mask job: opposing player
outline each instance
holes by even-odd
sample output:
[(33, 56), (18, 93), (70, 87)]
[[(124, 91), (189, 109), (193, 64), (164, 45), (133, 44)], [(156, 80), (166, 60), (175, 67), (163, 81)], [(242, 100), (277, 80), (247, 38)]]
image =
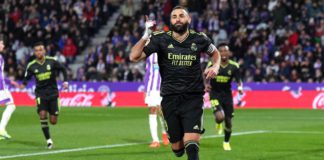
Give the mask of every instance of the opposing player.
[(11, 94), (6, 87), (5, 84), (4, 67), (5, 63), (2, 54), (3, 51), (5, 46), (4, 42), (4, 38), (2, 35), (0, 38), (0, 105), (4, 103), (6, 107), (2, 115), (1, 121), (0, 124), (0, 140), (5, 139), (9, 139), (12, 137), (7, 133), (6, 128), (6, 127), (10, 119), (12, 114), (15, 110), (16, 106), (15, 105)]
[(165, 130), (165, 126), (163, 118), (161, 116), (160, 109), (160, 105), (162, 98), (160, 95), (160, 91), (161, 77), (159, 71), (158, 61), (156, 52), (151, 55), (153, 56), (148, 57), (146, 60), (146, 71), (144, 83), (145, 83), (145, 92), (146, 90), (145, 99), (145, 103), (148, 105), (149, 109), (149, 122), (150, 130), (153, 142), (150, 145), (151, 148), (156, 148), (160, 147), (160, 144), (158, 136), (158, 131), (157, 117), (159, 117), (162, 133), (162, 141), (164, 145), (169, 145), (168, 136)]
[[(213, 109), (216, 123), (216, 130), (221, 135), (223, 130), (222, 123), (225, 119), (225, 126), (224, 130), (225, 136), (223, 144), (223, 148), (227, 151), (232, 150), (229, 143), (231, 135), (232, 129), (232, 119), (234, 115), (233, 101), (231, 85), (232, 81), (235, 80), (238, 86), (238, 90), (239, 94), (243, 95), (243, 90), (241, 77), (239, 71), (239, 64), (229, 59), (230, 51), (228, 45), (224, 43), (218, 45), (217, 49), (218, 48), (221, 55), (221, 66), (219, 70), (219, 74), (215, 77), (211, 79), (209, 84), (206, 84), (206, 91), (209, 91), (211, 104)], [(210, 62), (209, 67), (212, 65)]]
[(36, 90), (35, 88), (37, 107), (37, 111), (39, 115), (42, 130), (47, 142), (48, 149), (51, 149), (53, 146), (53, 142), (50, 136), (49, 128), (48, 123), (48, 113), (49, 115), (51, 124), (54, 125), (57, 123), (59, 112), (59, 94), (56, 79), (58, 71), (62, 71), (64, 78), (63, 88), (66, 89), (68, 88), (67, 75), (66, 69), (58, 62), (54, 58), (46, 56), (46, 51), (43, 43), (39, 42), (34, 45), (34, 52), (36, 59), (32, 61), (28, 64), (23, 82), (21, 88), (25, 88), (28, 80), (33, 76), (36, 78)]
[(146, 29), (142, 38), (135, 45), (131, 50), (130, 59), (135, 62), (150, 56), (156, 52), (158, 56), (158, 63), (160, 68), (161, 80), (161, 93), (162, 99), (161, 106), (163, 115), (167, 125), (167, 130), (170, 142), (172, 143), (171, 147), (176, 156), (180, 157), (186, 152), (189, 160), (199, 160), (199, 146), (200, 136), (204, 131), (201, 119), (203, 114), (202, 108), (203, 104), (204, 85), (200, 61), (200, 54), (203, 52), (208, 54), (212, 57), (214, 65), (205, 72), (207, 79), (217, 76), (220, 63), (220, 55), (216, 48), (205, 34), (189, 30), (191, 19), (187, 10), (179, 5), (172, 10), (170, 18), (171, 24), (171, 31), (167, 32), (156, 32), (151, 35), (151, 28), (155, 25), (155, 21), (147, 20), (145, 24)]

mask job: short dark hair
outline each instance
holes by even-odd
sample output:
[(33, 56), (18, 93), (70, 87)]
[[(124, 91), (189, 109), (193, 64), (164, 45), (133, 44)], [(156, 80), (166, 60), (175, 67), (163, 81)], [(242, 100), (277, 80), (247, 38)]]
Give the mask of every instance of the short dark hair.
[(33, 47), (40, 46), (45, 46), (43, 42), (38, 42), (34, 43)]
[(173, 11), (177, 9), (182, 9), (185, 10), (189, 15), (189, 12), (187, 8), (183, 6), (179, 5), (177, 6), (176, 6), (171, 10)]
[(218, 44), (217, 47), (218, 48), (228, 46), (228, 43), (224, 42), (222, 42)]

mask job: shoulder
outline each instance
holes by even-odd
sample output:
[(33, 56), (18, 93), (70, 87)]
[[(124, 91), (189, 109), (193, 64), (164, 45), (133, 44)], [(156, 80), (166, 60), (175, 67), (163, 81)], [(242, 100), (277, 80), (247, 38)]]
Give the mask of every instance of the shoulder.
[(45, 57), (47, 61), (57, 61), (57, 59), (55, 57), (47, 56)]
[(190, 29), (189, 32), (191, 34), (201, 38), (208, 38), (208, 36), (203, 32), (197, 32), (194, 30)]
[(36, 64), (37, 64), (36, 61), (37, 60), (33, 60), (27, 64), (27, 69), (31, 67)]
[(211, 43), (212, 42), (210, 38), (203, 32), (197, 32), (191, 29), (189, 31), (191, 35), (203, 42), (206, 42)]
[(167, 32), (161, 31), (155, 31), (151, 34), (154, 36), (160, 36), (164, 34), (165, 33)]
[(154, 33), (153, 31), (151, 38), (160, 38), (165, 37), (165, 34), (166, 36), (168, 32), (160, 31), (155, 31)]
[(232, 60), (229, 60), (229, 64), (233, 66), (238, 69), (239, 68), (239, 64), (236, 62)]
[(165, 36), (167, 32), (161, 31), (156, 31), (152, 33), (147, 43), (147, 44), (151, 41), (158, 42), (165, 37)]

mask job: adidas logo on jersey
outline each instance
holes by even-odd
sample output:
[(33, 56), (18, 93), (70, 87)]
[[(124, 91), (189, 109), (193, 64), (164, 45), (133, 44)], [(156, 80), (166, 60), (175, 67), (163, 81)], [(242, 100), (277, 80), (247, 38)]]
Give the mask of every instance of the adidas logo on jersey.
[(169, 48), (174, 48), (173, 44), (169, 44), (168, 47)]

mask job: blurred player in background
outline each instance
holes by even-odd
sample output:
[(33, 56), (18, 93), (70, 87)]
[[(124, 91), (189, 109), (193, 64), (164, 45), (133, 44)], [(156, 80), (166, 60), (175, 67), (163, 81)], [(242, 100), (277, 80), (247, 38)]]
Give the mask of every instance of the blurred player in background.
[[(231, 83), (234, 78), (238, 86), (238, 91), (241, 96), (243, 93), (243, 89), (241, 77), (239, 71), (239, 64), (229, 59), (230, 51), (228, 45), (224, 43), (220, 43), (217, 47), (221, 55), (221, 66), (219, 70), (219, 74), (214, 78), (210, 80), (210, 83), (206, 84), (206, 91), (209, 91), (211, 104), (213, 109), (216, 123), (216, 129), (218, 134), (222, 134), (223, 128), (222, 123), (225, 119), (225, 126), (224, 130), (225, 134), (225, 137), (223, 145), (224, 150), (228, 151), (232, 149), (231, 148), (229, 143), (231, 135), (232, 129), (232, 119), (234, 115), (233, 99), (232, 94)], [(212, 66), (209, 62), (208, 67)]]
[(171, 25), (170, 27), (171, 31), (167, 32), (155, 32), (151, 35), (152, 31), (151, 28), (155, 25), (155, 21), (146, 19), (144, 35), (134, 46), (131, 51), (130, 60), (136, 62), (147, 57), (152, 56), (153, 53), (157, 53), (161, 77), (161, 93), (162, 99), (161, 106), (163, 115), (167, 125), (167, 130), (170, 142), (172, 143), (171, 147), (176, 156), (181, 157), (185, 152), (190, 160), (199, 160), (199, 148), (200, 136), (204, 131), (202, 122), (203, 110), (202, 108), (203, 104), (204, 84), (200, 61), (200, 55), (203, 51), (212, 57), (214, 65), (205, 71), (206, 79), (208, 79), (216, 76), (220, 65), (220, 55), (216, 48), (205, 34), (189, 30), (191, 19), (187, 10), (184, 7), (178, 6), (172, 9), (170, 19)]
[(12, 114), (15, 110), (16, 106), (15, 105), (11, 94), (8, 90), (5, 85), (4, 67), (5, 63), (3, 55), (2, 57), (2, 53), (4, 50), (5, 45), (4, 42), (4, 38), (2, 35), (0, 38), (0, 105), (5, 104), (6, 106), (6, 108), (3, 113), (2, 116), (0, 124), (0, 140), (5, 139), (9, 139), (12, 137), (7, 133), (6, 128)]
[(37, 112), (38, 112), (43, 133), (46, 139), (48, 149), (51, 149), (53, 146), (53, 142), (50, 136), (49, 128), (48, 123), (48, 113), (50, 116), (50, 123), (54, 126), (57, 122), (57, 118), (59, 114), (59, 93), (56, 80), (57, 75), (58, 71), (62, 71), (64, 78), (63, 88), (66, 89), (68, 88), (67, 75), (66, 69), (58, 62), (54, 58), (46, 56), (46, 51), (43, 43), (39, 42), (34, 45), (34, 52), (36, 59), (32, 61), (28, 64), (22, 86), (21, 85), (22, 90), (27, 84), (27, 82), (33, 75), (36, 79), (36, 89), (35, 89), (37, 105)]
[(149, 57), (146, 60), (146, 72), (144, 81), (146, 94), (145, 95), (145, 103), (148, 105), (149, 109), (149, 120), (150, 130), (153, 142), (150, 145), (151, 148), (156, 148), (160, 146), (160, 144), (158, 136), (158, 130), (157, 117), (159, 117), (162, 133), (162, 141), (164, 145), (169, 145), (168, 136), (165, 130), (165, 126), (163, 118), (160, 114), (160, 106), (162, 98), (160, 95), (160, 89), (161, 79), (160, 75), (159, 70), (157, 55), (158, 54), (154, 53)]

